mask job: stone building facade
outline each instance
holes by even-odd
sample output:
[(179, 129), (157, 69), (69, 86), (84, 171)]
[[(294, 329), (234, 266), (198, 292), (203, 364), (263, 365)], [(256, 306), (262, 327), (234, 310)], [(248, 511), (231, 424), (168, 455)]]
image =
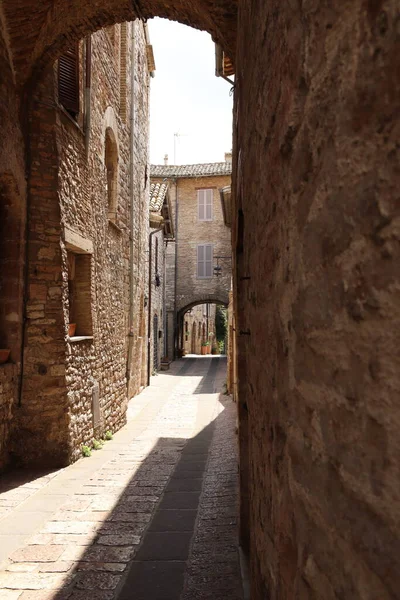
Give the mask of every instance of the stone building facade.
[[(124, 424), (128, 397), (138, 392), (146, 377), (142, 370), (146, 352), (145, 337), (144, 299), (146, 279), (146, 256), (148, 200), (146, 196), (149, 73), (147, 67), (145, 30), (140, 22), (118, 25), (99, 31), (76, 46), (73, 54), (64, 53), (39, 86), (32, 104), (28, 213), (30, 226), (26, 246), (26, 273), (27, 299), (25, 308), (24, 347), (16, 366), (2, 366), (2, 373), (10, 376), (1, 389), (10, 394), (11, 384), (20, 378), (18, 399), (8, 413), (11, 440), (6, 440), (6, 426), (2, 424), (4, 460), (7, 448), (17, 460), (32, 463), (65, 464), (81, 456), (81, 447), (108, 430), (116, 430)], [(75, 81), (64, 78), (63, 61), (77, 69)], [(136, 80), (135, 93), (131, 94), (133, 76)]]
[(149, 317), (148, 326), (148, 376), (160, 369), (163, 359), (167, 356), (166, 339), (165, 335), (167, 314), (166, 307), (167, 282), (166, 259), (168, 244), (174, 240), (174, 230), (171, 203), (169, 193), (169, 187), (167, 183), (152, 183), (150, 187), (150, 215), (149, 224), (150, 228), (149, 241), (149, 260), (151, 264), (148, 283), (148, 301), (149, 305), (148, 312)]
[(185, 354), (195, 354), (202, 355), (202, 345), (208, 342), (209, 353), (216, 348), (215, 331), (216, 304), (205, 304), (195, 305), (184, 314), (183, 320), (182, 337), (182, 347)]
[(225, 162), (193, 165), (151, 165), (151, 179), (153, 183), (168, 182), (173, 219), (175, 224), (175, 243), (170, 245), (167, 250), (166, 262), (168, 287), (167, 292), (167, 344), (168, 356), (171, 360), (179, 350), (179, 354), (184, 348), (184, 324), (183, 317), (186, 311), (197, 304), (210, 303), (228, 304), (228, 296), (231, 283), (231, 252), (230, 231), (224, 221), (220, 191), (231, 183), (231, 157), (227, 154)]
[[(103, 26), (140, 17), (163, 16), (209, 31), (235, 64), (235, 89), (233, 173), (234, 300), (238, 334), (238, 394), (240, 410), (242, 545), (250, 549), (250, 576), (253, 600), (286, 598), (299, 600), (344, 598), (389, 600), (398, 596), (399, 551), (399, 405), (400, 384), (399, 239), (398, 99), (400, 95), (398, 0), (358, 0), (335, 2), (324, 0), (283, 1), (185, 0), (130, 2), (123, 0), (100, 0), (93, 2), (46, 0), (39, 2), (2, 0), (0, 14), (0, 204), (7, 217), (7, 243), (1, 244), (1, 281), (12, 287), (4, 299), (2, 343), (11, 348), (19, 372), (23, 306), (24, 230), (31, 225), (25, 207), (30, 202), (25, 175), (31, 168), (29, 113), (51, 64), (70, 44)], [(51, 133), (56, 125), (37, 112), (36, 129), (48, 127), (47, 161), (58, 155)], [(13, 404), (18, 402), (18, 376), (0, 371), (8, 383)], [(6, 423), (10, 396), (1, 396), (2, 424)], [(16, 330), (14, 352), (7, 332)], [(53, 214), (56, 228), (60, 216)]]

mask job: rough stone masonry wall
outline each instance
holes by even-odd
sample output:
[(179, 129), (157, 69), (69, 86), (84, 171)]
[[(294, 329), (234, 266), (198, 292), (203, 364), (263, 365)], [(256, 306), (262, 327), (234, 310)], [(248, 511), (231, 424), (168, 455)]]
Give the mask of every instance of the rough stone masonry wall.
[(0, 366), (0, 470), (9, 462), (9, 440), (14, 414), (18, 400), (21, 350), (23, 278), (24, 252), (24, 232), (26, 216), (26, 189), (24, 163), (24, 152), (19, 115), (19, 106), (10, 58), (10, 49), (7, 34), (3, 29), (3, 21), (0, 14), (0, 119), (2, 135), (0, 137), (0, 348), (11, 350), (9, 362)]
[[(31, 145), (29, 271), (29, 295), (23, 395), (16, 436), (16, 449), (25, 462), (62, 464), (78, 458), (82, 443), (88, 443), (108, 429), (116, 430), (124, 423), (127, 401), (127, 354), (129, 291), (130, 229), (129, 217), (130, 199), (130, 120), (120, 117), (119, 54), (119, 25), (110, 33), (103, 30), (92, 36), (91, 126), (88, 150), (82, 125), (85, 109), (81, 93), (81, 113), (75, 124), (56, 103), (56, 69), (50, 72), (37, 91), (31, 126)], [(133, 393), (139, 389), (142, 346), (138, 343), (140, 305), (145, 283), (145, 252), (146, 226), (141, 212), (149, 213), (143, 189), (147, 160), (147, 73), (143, 27), (137, 23), (136, 55), (137, 73), (135, 125), (136, 129), (134, 193), (134, 304), (132, 374)], [(93, 322), (93, 340), (71, 341), (67, 336), (69, 318), (67, 249), (65, 241), (68, 229), (92, 244), (90, 290), (91, 306), (88, 310)], [(118, 142), (118, 193), (115, 223), (109, 222), (104, 157), (106, 127), (112, 127)], [(92, 405), (94, 387), (98, 389), (100, 420), (94, 424)], [(127, 78), (130, 82), (129, 38)], [(84, 65), (84, 45), (81, 44), (81, 65)], [(82, 67), (80, 75), (82, 85), (85, 71)], [(127, 115), (131, 109), (127, 96)]]
[[(222, 275), (218, 278), (213, 275), (210, 279), (197, 279), (197, 244), (212, 243), (214, 247), (214, 256), (231, 256), (230, 239), (230, 229), (224, 225), (219, 190), (230, 184), (232, 178), (225, 176), (223, 177), (206, 177), (187, 179), (182, 178), (178, 179), (178, 252), (177, 307), (178, 311), (192, 303), (208, 300), (228, 303), (228, 293), (230, 288), (231, 274), (231, 261), (221, 263), (222, 269)], [(213, 188), (213, 221), (199, 222), (198, 217), (197, 188)], [(215, 258), (213, 267), (217, 264)]]
[[(165, 287), (166, 283), (165, 272), (165, 249), (163, 232), (159, 231), (151, 237), (152, 248), (151, 293), (151, 312), (150, 335), (150, 346), (151, 350), (150, 363), (150, 372), (157, 371), (160, 366), (160, 362), (164, 355), (164, 346), (165, 298)], [(157, 333), (155, 332), (154, 323), (154, 316), (157, 316)], [(156, 285), (156, 275), (158, 273), (160, 285)], [(156, 260), (156, 250), (158, 248), (158, 256)], [(160, 338), (158, 332), (162, 332)], [(155, 243), (158, 239), (158, 244)], [(157, 231), (153, 229), (150, 231)]]
[(249, 333), (239, 337), (240, 412), (248, 415), (248, 436), (241, 421), (241, 459), (245, 469), (247, 437), (250, 461), (250, 499), (242, 489), (242, 502), (249, 504), (252, 599), (297, 600), (350, 598), (368, 600), (398, 598), (400, 581), (399, 548), (400, 380), (399, 189), (400, 14), (398, 1), (256, 0), (240, 4), (235, 113), (236, 186), (235, 239), (237, 254), (236, 288), (239, 329)]
[[(130, 57), (132, 24), (102, 30), (92, 36), (92, 77), (91, 130), (88, 157), (86, 161), (84, 139), (66, 122), (62, 129), (60, 177), (60, 190), (63, 223), (93, 242), (92, 271), (92, 300), (93, 340), (68, 344), (66, 378), (71, 415), (70, 424), (70, 436), (73, 446), (73, 458), (79, 456), (81, 445), (109, 430), (115, 431), (125, 423), (128, 396), (126, 375), (127, 369), (130, 253), (130, 205), (133, 200), (135, 253), (134, 260), (134, 308), (132, 365), (140, 365), (142, 347), (137, 343), (139, 328), (139, 306), (145, 283), (145, 260), (143, 242), (140, 238), (139, 221), (144, 203), (144, 167), (147, 161), (147, 90), (148, 78), (143, 27), (138, 22), (135, 26), (135, 66), (137, 82), (135, 89), (135, 166), (137, 170), (131, 201), (130, 174), (131, 141), (130, 132), (131, 87), (132, 67)], [(106, 184), (105, 147), (105, 130), (111, 126), (118, 141), (118, 194), (115, 220), (109, 221)], [(92, 417), (92, 395), (94, 386), (99, 388), (100, 423), (94, 427)], [(125, 52), (127, 68), (127, 86), (120, 86), (121, 52)], [(132, 374), (132, 395), (140, 388), (140, 372), (136, 366)], [(63, 293), (65, 321), (68, 322), (68, 288), (64, 285)], [(126, 117), (121, 110), (121, 105), (126, 106)], [(64, 270), (68, 266), (64, 258)], [(120, 43), (123, 34), (125, 43)]]

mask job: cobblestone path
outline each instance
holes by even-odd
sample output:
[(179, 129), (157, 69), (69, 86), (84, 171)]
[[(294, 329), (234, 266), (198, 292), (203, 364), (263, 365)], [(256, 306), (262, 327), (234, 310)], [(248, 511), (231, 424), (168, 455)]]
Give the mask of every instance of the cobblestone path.
[(1, 477), (0, 484), (0, 600), (178, 600), (242, 600), (237, 541), (237, 466), (235, 425), (236, 409), (230, 398), (219, 394), (225, 381), (226, 362), (223, 358), (200, 357), (184, 359), (173, 364), (171, 371), (152, 377), (152, 385), (131, 401), (128, 412), (128, 424), (98, 451), (67, 468), (49, 473), (20, 472)]

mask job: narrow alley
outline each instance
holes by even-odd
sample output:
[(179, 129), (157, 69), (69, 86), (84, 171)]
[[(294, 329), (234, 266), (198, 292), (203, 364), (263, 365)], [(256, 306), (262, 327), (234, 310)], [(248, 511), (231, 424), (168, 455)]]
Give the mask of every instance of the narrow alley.
[(168, 371), (153, 378), (152, 385), (135, 398), (128, 410), (128, 424), (99, 450), (70, 466), (54, 472), (29, 475), (29, 471), (4, 476), (0, 487), (0, 600), (80, 600), (92, 598), (99, 600), (167, 600), (224, 599), (239, 600), (243, 597), (238, 556), (237, 531), (237, 467), (235, 422), (236, 410), (231, 398), (223, 393), (226, 375), (226, 358), (204, 356), (176, 361)]

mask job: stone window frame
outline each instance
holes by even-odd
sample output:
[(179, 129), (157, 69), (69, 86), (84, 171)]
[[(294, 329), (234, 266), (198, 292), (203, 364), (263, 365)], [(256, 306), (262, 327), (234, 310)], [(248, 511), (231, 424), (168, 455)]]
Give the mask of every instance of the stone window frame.
[(102, 132), (102, 147), (101, 158), (105, 173), (107, 197), (107, 212), (109, 223), (117, 227), (119, 188), (119, 158), (120, 154), (119, 150), (118, 121), (113, 107), (108, 106), (104, 114)]
[[(79, 301), (80, 305), (79, 310), (75, 309), (75, 316), (79, 315), (79, 324), (76, 320), (77, 329), (76, 333), (67, 339), (71, 343), (86, 340), (93, 340), (93, 301), (91, 293), (92, 282), (93, 254), (93, 245), (92, 241), (82, 236), (72, 229), (66, 226), (64, 229), (64, 241), (68, 259), (67, 263), (68, 269), (68, 283), (76, 278), (76, 262), (82, 275), (79, 282)], [(70, 279), (71, 269), (74, 269), (74, 276)], [(69, 323), (71, 311), (69, 306)], [(69, 295), (71, 290), (68, 290)]]
[[(196, 251), (196, 273), (197, 279), (204, 280), (208, 280), (213, 278), (213, 265), (214, 249), (214, 245), (210, 243), (205, 243), (201, 244), (197, 244)], [(199, 259), (200, 248), (204, 248), (204, 260), (203, 258), (204, 266), (204, 275), (199, 275), (199, 263), (201, 262)], [(207, 261), (205, 255), (207, 247), (211, 247), (211, 259)], [(208, 261), (210, 264), (210, 274), (206, 274), (206, 264)]]
[[(213, 221), (214, 188), (197, 188), (197, 198), (198, 222), (209, 222)], [(210, 196), (211, 196), (209, 205), (210, 207), (210, 215), (208, 218), (206, 214), (207, 210), (207, 193), (208, 191)], [(203, 216), (201, 216), (202, 196), (204, 197), (203, 202)]]

